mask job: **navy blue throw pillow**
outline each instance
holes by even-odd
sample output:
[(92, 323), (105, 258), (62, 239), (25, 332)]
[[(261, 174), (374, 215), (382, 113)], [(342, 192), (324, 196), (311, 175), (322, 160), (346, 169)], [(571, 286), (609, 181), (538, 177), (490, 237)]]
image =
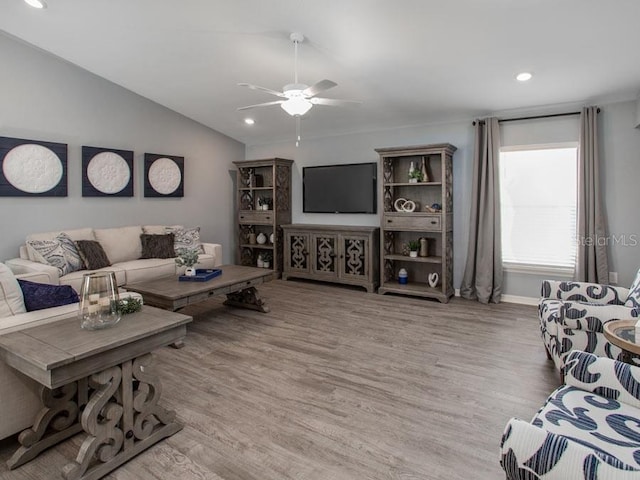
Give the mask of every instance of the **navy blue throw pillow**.
[(39, 283), (18, 279), (21, 288), (23, 293), (25, 307), (28, 312), (64, 305), (75, 303), (79, 302), (79, 297), (73, 288), (68, 285), (54, 285)]

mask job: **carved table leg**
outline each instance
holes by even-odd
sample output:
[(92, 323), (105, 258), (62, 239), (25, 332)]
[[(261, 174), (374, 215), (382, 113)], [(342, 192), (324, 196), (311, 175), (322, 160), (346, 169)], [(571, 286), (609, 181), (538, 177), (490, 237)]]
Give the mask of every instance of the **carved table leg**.
[(269, 307), (266, 306), (264, 301), (260, 297), (256, 287), (249, 287), (237, 292), (234, 292), (227, 294), (227, 299), (224, 303), (225, 305), (256, 310), (265, 313), (270, 311)]
[(81, 417), (82, 427), (88, 434), (81, 446), (76, 459), (63, 468), (63, 477), (68, 480), (97, 480), (162, 439), (172, 435), (183, 427), (175, 421), (175, 413), (167, 411), (158, 405), (162, 390), (160, 381), (153, 368), (153, 358), (151, 354), (145, 354), (133, 360), (125, 362), (118, 366), (112, 367), (90, 377), (90, 385), (95, 389)]
[(65, 439), (82, 431), (82, 427), (78, 420), (79, 407), (86, 403), (87, 392), (86, 381), (79, 381), (64, 386), (58, 389), (51, 390), (45, 387), (41, 387), (40, 394), (43, 407), (37, 415), (33, 426), (21, 432), (18, 439), (21, 446), (7, 462), (9, 469), (14, 469), (33, 459), (41, 452)]

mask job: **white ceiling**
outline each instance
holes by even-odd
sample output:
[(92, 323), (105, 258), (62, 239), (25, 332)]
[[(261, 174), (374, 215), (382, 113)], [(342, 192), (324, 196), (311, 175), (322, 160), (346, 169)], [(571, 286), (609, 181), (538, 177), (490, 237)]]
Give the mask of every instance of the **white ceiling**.
[[(295, 123), (278, 105), (239, 113), (236, 107), (278, 99), (267, 94), (236, 86), (241, 81), (279, 90), (293, 79), (293, 47), (288, 34), (299, 30), (308, 39), (299, 50), (300, 81), (309, 85), (327, 77), (339, 85), (320, 96), (361, 100), (362, 106), (336, 107), (314, 106), (302, 121), (303, 138), (464, 119), (493, 112), (569, 103), (590, 103), (633, 99), (640, 88), (640, 0), (143, 0), (48, 0), (48, 9), (39, 11), (27, 6), (22, 0), (0, 0), (0, 29), (249, 145), (294, 139)], [(535, 78), (524, 84), (513, 80), (519, 71), (532, 71)], [(257, 121), (251, 128), (242, 122), (249, 115)]]

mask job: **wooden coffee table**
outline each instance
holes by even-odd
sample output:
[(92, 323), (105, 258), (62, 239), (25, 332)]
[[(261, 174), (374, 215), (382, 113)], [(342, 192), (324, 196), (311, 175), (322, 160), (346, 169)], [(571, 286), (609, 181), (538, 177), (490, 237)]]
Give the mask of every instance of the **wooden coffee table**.
[(139, 312), (123, 316), (117, 325), (103, 330), (91, 331), (83, 330), (76, 315), (47, 324), (27, 328), (0, 336), (0, 358), (12, 367), (40, 383), (43, 408), (36, 416), (33, 427), (24, 430), (19, 436), (20, 447), (7, 463), (11, 470), (36, 457), (42, 451), (83, 430), (86, 435), (75, 460), (64, 467), (63, 475), (66, 480), (94, 480), (100, 478), (157, 442), (180, 431), (182, 426), (175, 421), (175, 413), (167, 410), (158, 405), (162, 390), (158, 373), (154, 367), (151, 351), (182, 340), (186, 334), (186, 325), (192, 317), (145, 306)]
[(269, 309), (259, 295), (256, 286), (270, 280), (273, 275), (273, 271), (269, 269), (258, 268), (235, 265), (224, 265), (216, 268), (222, 269), (222, 274), (208, 281), (201, 282), (191, 281), (179, 281), (177, 277), (166, 277), (151, 281), (124, 285), (125, 290), (136, 292), (142, 295), (146, 304), (169, 310), (176, 311), (189, 305), (201, 302), (217, 295), (227, 295), (226, 305), (251, 309), (266, 313)]

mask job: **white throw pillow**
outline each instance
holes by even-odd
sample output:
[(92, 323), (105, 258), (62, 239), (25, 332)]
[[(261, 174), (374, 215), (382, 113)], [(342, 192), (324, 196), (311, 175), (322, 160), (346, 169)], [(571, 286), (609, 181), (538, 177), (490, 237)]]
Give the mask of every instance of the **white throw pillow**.
[(133, 260), (137, 260), (141, 257), (142, 251), (140, 236), (143, 232), (141, 226), (132, 226), (128, 227), (122, 227), (102, 229), (95, 229), (94, 232), (96, 239), (102, 246), (107, 256), (112, 264)]
[(3, 318), (26, 312), (22, 291), (19, 284), (12, 271), (4, 264), (0, 262), (0, 320)]
[(628, 296), (626, 301), (625, 306), (632, 308), (640, 308), (640, 269), (637, 273), (636, 277), (630, 288)]
[(30, 258), (37, 262), (50, 265), (57, 268), (60, 276), (83, 269), (84, 265), (73, 241), (66, 233), (62, 232), (56, 238), (49, 240), (28, 240), (26, 243)]
[(175, 237), (174, 242), (174, 248), (177, 254), (182, 249), (197, 249), (199, 253), (204, 253), (204, 249), (201, 244), (200, 239), (200, 227), (186, 228), (188, 229), (182, 228), (166, 227), (166, 233), (174, 233)]
[[(26, 240), (27, 242), (33, 240), (54, 240), (62, 233), (66, 233), (73, 241), (84, 240), (95, 240), (93, 228), (83, 228), (79, 229), (67, 229), (63, 231), (47, 232), (32, 234), (27, 235)], [(29, 259), (33, 261), (40, 261), (36, 258), (32, 257), (33, 253), (29, 248), (28, 250)]]

